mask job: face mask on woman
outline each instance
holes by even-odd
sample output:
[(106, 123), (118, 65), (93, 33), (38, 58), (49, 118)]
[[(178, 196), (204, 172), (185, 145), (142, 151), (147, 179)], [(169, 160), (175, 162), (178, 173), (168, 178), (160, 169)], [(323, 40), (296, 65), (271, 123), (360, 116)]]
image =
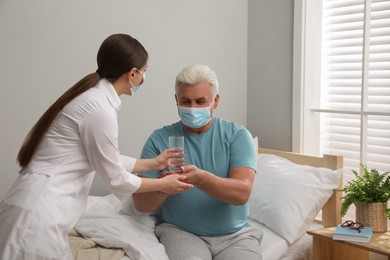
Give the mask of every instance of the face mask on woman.
[(209, 105), (211, 106), (199, 108), (188, 107), (178, 106), (178, 109), (179, 115), (183, 124), (191, 128), (199, 128), (204, 126), (209, 122), (211, 114), (210, 110), (213, 104)]
[(136, 69), (142, 76), (143, 78), (140, 84), (136, 86), (133, 85), (131, 81), (129, 81), (132, 87), (133, 88), (130, 88), (131, 95), (134, 95), (135, 92), (138, 91), (141, 86), (145, 80), (146, 76), (146, 73), (142, 73), (140, 70)]

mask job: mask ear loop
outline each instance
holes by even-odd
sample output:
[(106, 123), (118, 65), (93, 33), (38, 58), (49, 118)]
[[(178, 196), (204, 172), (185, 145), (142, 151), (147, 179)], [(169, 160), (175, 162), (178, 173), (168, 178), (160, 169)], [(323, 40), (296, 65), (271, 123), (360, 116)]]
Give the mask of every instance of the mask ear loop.
[(130, 84), (131, 85), (130, 90), (130, 95), (132, 96), (134, 94), (133, 91), (134, 85), (131, 81), (131, 77), (134, 78), (134, 72), (129, 71), (129, 75), (130, 73), (128, 80), (128, 81)]
[(142, 75), (143, 79), (141, 83), (139, 85), (143, 84), (144, 80), (145, 82), (146, 77), (146, 73), (142, 73), (139, 69), (136, 68), (137, 71)]
[(133, 83), (129, 80), (130, 85), (131, 83), (130, 91), (130, 95), (133, 96), (134, 92), (133, 91), (134, 87)]

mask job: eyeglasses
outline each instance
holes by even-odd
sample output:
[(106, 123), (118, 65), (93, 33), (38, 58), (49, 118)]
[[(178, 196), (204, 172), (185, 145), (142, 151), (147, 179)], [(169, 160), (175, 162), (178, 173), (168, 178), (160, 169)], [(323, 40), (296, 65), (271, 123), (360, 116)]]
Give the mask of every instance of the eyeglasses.
[(364, 225), (360, 223), (351, 221), (352, 220), (348, 220), (341, 224), (342, 227), (348, 227), (353, 230), (357, 230), (359, 233), (362, 231), (360, 230), (364, 228)]

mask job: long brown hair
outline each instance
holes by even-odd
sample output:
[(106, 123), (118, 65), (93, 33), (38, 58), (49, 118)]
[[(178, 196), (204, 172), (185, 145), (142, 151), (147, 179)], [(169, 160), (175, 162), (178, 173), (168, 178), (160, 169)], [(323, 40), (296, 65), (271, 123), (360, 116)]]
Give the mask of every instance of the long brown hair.
[(104, 40), (99, 49), (97, 56), (97, 61), (98, 69), (96, 73), (92, 73), (86, 76), (69, 89), (51, 105), (31, 129), (25, 139), (17, 155), (17, 160), (22, 169), (28, 165), (49, 128), (55, 119), (65, 106), (72, 100), (79, 95), (96, 85), (100, 78), (105, 78), (114, 83), (120, 76), (134, 68), (140, 69), (147, 64), (148, 54), (144, 47), (134, 38), (125, 34), (114, 34)]

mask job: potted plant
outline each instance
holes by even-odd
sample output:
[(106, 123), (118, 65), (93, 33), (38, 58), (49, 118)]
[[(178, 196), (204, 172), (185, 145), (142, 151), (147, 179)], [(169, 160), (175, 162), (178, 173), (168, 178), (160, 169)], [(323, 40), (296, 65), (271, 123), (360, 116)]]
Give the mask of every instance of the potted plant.
[(390, 171), (382, 173), (379, 172), (375, 169), (368, 169), (366, 165), (361, 165), (361, 170), (359, 174), (356, 170), (352, 170), (356, 178), (348, 182), (348, 184), (342, 190), (344, 194), (341, 210), (341, 215), (345, 216), (349, 208), (353, 203), (356, 207), (356, 221), (368, 226), (372, 227), (374, 232), (383, 232), (387, 231), (387, 219), (390, 219), (390, 210), (387, 206), (387, 203), (390, 198)]

